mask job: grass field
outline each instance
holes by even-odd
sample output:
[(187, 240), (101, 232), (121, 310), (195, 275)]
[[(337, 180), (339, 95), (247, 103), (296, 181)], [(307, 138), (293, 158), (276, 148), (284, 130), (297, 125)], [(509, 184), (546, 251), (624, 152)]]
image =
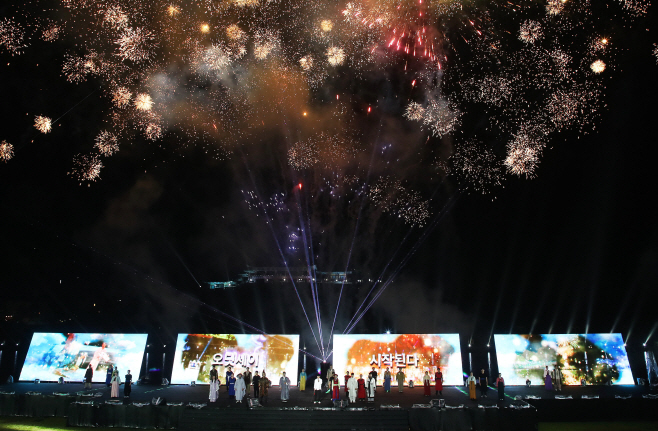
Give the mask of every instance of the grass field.
[[(553, 423), (539, 423), (539, 431), (658, 431), (658, 422), (584, 422), (568, 423), (557, 422)], [(83, 431), (87, 430), (100, 431), (116, 431), (117, 428), (68, 427), (66, 427), (66, 418), (36, 418), (0, 417), (0, 430), (39, 431), (58, 431), (62, 430), (75, 431)]]

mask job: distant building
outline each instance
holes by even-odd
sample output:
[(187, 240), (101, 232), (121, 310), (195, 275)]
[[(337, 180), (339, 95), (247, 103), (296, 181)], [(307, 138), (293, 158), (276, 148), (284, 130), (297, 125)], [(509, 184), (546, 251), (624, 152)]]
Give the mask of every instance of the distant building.
[(249, 268), (239, 275), (235, 281), (217, 282), (209, 282), (210, 289), (224, 289), (237, 287), (241, 285), (261, 282), (270, 283), (288, 283), (292, 280), (296, 283), (304, 282), (309, 283), (312, 281), (318, 284), (334, 284), (347, 285), (362, 282), (353, 276), (353, 271), (339, 271), (329, 272), (317, 271), (317, 267), (313, 266), (309, 275), (309, 267), (255, 267)]

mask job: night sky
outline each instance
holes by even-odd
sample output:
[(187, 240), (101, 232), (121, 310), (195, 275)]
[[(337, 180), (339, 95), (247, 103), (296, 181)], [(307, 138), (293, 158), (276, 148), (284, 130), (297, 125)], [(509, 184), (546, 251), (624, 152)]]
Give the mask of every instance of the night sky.
[[(593, 11), (592, 25), (608, 34), (615, 50), (606, 57), (607, 69), (600, 75), (581, 75), (603, 88), (596, 115), (579, 115), (567, 125), (547, 134), (533, 178), (511, 174), (503, 166), (507, 144), (522, 124), (536, 124), (538, 116), (513, 113), (468, 99), (459, 89), (489, 73), (475, 36), (458, 14), (435, 25), (444, 64), (440, 74), (425, 60), (385, 52), (367, 64), (346, 62), (312, 78), (322, 80), (297, 93), (299, 71), (290, 72), (302, 54), (294, 39), (321, 14), (342, 23), (341, 7), (311, 7), (309, 22), (279, 33), (280, 52), (268, 58), (276, 67), (252, 59), (259, 39), (246, 43), (247, 55), (231, 64), (236, 88), (241, 84), (239, 70), (251, 79), (245, 90), (234, 90), (226, 80), (191, 71), (172, 49), (179, 41), (160, 42), (150, 63), (123, 61), (141, 75), (128, 86), (133, 91), (167, 92), (144, 83), (157, 71), (177, 77), (177, 92), (195, 96), (195, 103), (183, 100), (179, 111), (156, 97), (164, 132), (155, 142), (146, 138), (138, 124), (112, 126), (111, 77), (91, 74), (81, 83), (68, 83), (61, 69), (66, 54), (89, 52), (93, 22), (79, 17), (96, 15), (81, 7), (78, 17), (54, 43), (40, 39), (41, 31), (71, 13), (59, 1), (0, 6), (0, 17), (11, 17), (31, 35), (19, 56), (0, 45), (1, 138), (15, 146), (13, 159), (0, 163), (2, 317), (0, 339), (13, 343), (26, 340), (34, 332), (147, 332), (166, 342), (180, 332), (235, 332), (300, 333), (310, 352), (318, 354), (294, 286), (287, 284), (253, 284), (225, 291), (210, 291), (206, 282), (233, 280), (249, 266), (306, 266), (308, 262), (298, 228), (305, 226), (317, 271), (355, 271), (364, 278), (391, 280), (352, 333), (458, 333), (484, 344), (493, 333), (551, 333), (621, 332), (629, 344), (642, 345), (657, 328), (655, 290), (658, 279), (658, 241), (655, 166), (655, 104), (658, 98), (655, 9), (637, 17), (623, 15), (617, 1), (608, 0), (609, 8)], [(517, 15), (484, 2), (467, 9), (488, 40), (503, 42), (501, 70), (523, 76), (527, 64), (504, 64), (525, 47), (516, 36), (521, 21), (538, 13), (528, 1)], [(335, 331), (342, 333), (373, 284), (345, 285), (336, 314), (341, 285), (318, 285), (325, 345), (336, 313)], [(442, 136), (403, 116), (409, 102), (427, 103), (440, 88), (464, 113), (460, 127)], [(76, 154), (92, 154), (99, 130), (118, 128), (120, 152), (104, 158), (99, 180), (81, 181), (71, 173)], [(500, 182), (466, 176), (455, 157), (476, 137), (483, 152), (494, 154)], [(321, 134), (339, 137), (338, 144), (314, 147), (319, 162), (299, 170), (290, 165), (290, 149)], [(232, 19), (253, 35), (245, 12), (205, 13), (201, 3), (180, 13), (221, 28)], [(345, 34), (329, 43), (319, 37), (303, 42), (321, 54), (327, 46), (365, 37)], [(296, 285), (314, 328), (318, 330), (308, 283)], [(116, 46), (105, 33), (94, 47), (116, 63)], [(48, 135), (32, 126), (36, 114), (59, 118)], [(388, 180), (390, 199), (378, 200), (368, 194), (379, 181)], [(425, 200), (431, 214), (420, 223), (409, 206), (420, 207)], [(281, 205), (267, 207), (269, 222), (255, 202), (269, 202), (279, 193)], [(145, 28), (158, 12), (150, 10), (133, 19)], [(522, 97), (540, 106), (545, 95), (528, 91)], [(226, 109), (225, 89), (238, 93)], [(345, 55), (354, 59), (360, 45), (354, 43)], [(298, 15), (281, 15), (285, 25)], [(152, 26), (154, 35), (166, 34), (161, 27)], [(254, 12), (254, 21), (272, 22)], [(530, 88), (526, 77), (515, 85)], [(286, 7), (304, 16), (290, 1)], [(397, 180), (404, 191), (389, 188)], [(489, 13), (474, 13), (488, 4)]]

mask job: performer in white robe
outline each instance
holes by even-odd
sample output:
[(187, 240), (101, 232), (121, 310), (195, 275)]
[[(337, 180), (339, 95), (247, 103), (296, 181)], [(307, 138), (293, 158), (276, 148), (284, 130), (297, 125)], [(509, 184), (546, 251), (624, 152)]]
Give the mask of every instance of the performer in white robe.
[(242, 400), (246, 392), (246, 385), (244, 380), (242, 374), (238, 374), (234, 387), (235, 391), (236, 402), (238, 403), (242, 403)]
[(372, 374), (373, 373), (369, 374), (367, 385), (368, 385), (368, 402), (374, 402), (375, 393), (376, 389), (376, 380)]
[(354, 373), (352, 373), (351, 378), (348, 380), (347, 385), (350, 403), (355, 403), (356, 401), (356, 397), (358, 386), (357, 378), (356, 380), (354, 377)]
[(121, 383), (121, 380), (119, 375), (118, 368), (115, 368), (113, 372), (112, 378), (111, 381), (111, 398), (118, 398), (119, 396), (119, 387)]
[(215, 367), (215, 365), (213, 365), (211, 370), (209, 374), (210, 375), (209, 402), (217, 402), (217, 394), (219, 389), (219, 385), (218, 372)]
[(289, 378), (287, 377), (285, 372), (283, 372), (283, 376), (280, 378), (279, 387), (280, 385), (281, 394), (281, 398), (282, 402), (287, 402), (289, 398), (289, 391), (290, 385), (291, 383)]

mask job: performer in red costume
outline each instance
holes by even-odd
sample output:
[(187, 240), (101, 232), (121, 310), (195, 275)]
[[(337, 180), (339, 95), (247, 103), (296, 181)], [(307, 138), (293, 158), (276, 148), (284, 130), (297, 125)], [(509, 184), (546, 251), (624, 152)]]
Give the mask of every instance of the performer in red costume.
[(437, 370), (435, 374), (435, 388), (436, 394), (434, 395), (441, 395), (442, 397), (443, 383), (443, 375), (440, 368), (437, 367)]

